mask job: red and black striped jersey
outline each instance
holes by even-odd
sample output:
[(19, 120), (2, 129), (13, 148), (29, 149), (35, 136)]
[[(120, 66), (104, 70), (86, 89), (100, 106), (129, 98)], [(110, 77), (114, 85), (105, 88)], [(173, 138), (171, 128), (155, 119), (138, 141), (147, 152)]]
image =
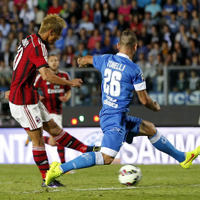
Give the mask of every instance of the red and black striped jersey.
[[(34, 85), (36, 89), (40, 89), (41, 90), (43, 94), (41, 95), (45, 98), (42, 101), (49, 112), (50, 113), (58, 114), (62, 114), (62, 103), (59, 98), (60, 96), (64, 96), (64, 95), (67, 91), (71, 89), (71, 86), (55, 85), (42, 79), (41, 75), (39, 73), (36, 78), (35, 83)], [(63, 71), (59, 70), (57, 74), (56, 74), (58, 77), (66, 79), (66, 80), (70, 80), (70, 77), (68, 73)]]
[(17, 54), (15, 57), (13, 65), (13, 72), (11, 85), (10, 90), (9, 101), (17, 105), (24, 105), (37, 104), (39, 100), (39, 96), (37, 91), (34, 87), (35, 77), (36, 79), (37, 70), (41, 68), (42, 67), (48, 67), (47, 59), (48, 55), (45, 42), (42, 40), (38, 34), (28, 35), (25, 39), (23, 39), (19, 47), (18, 48)]

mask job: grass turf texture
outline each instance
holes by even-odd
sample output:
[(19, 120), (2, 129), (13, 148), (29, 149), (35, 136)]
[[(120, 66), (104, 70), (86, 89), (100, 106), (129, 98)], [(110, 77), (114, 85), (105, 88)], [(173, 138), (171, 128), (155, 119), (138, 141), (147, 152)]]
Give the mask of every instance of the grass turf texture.
[(67, 187), (57, 188), (41, 188), (41, 178), (38, 170), (35, 165), (6, 165), (0, 164), (0, 199), (5, 200), (9, 199), (10, 200), (62, 200), (66, 199), (73, 200), (130, 200), (134, 199), (139, 200), (153, 200), (157, 199), (162, 200), (164, 199), (169, 200), (187, 200), (192, 199), (190, 200), (200, 199), (200, 165), (193, 165), (192, 169), (184, 170), (178, 165), (137, 165), (141, 168), (143, 177), (139, 184), (134, 187), (129, 187), (122, 185), (118, 182), (118, 171), (122, 165), (98, 166), (86, 169), (76, 170), (76, 174), (64, 174), (59, 180)]

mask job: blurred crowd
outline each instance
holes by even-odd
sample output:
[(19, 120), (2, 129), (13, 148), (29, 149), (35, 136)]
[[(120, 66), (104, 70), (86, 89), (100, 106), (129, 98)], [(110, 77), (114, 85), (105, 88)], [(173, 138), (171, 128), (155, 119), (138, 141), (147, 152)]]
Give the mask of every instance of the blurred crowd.
[[(60, 64), (60, 68), (66, 70), (72, 67), (77, 67), (76, 59), (80, 56), (91, 55), (97, 55), (107, 53), (116, 53), (120, 34), (124, 30), (129, 28), (137, 34), (138, 38), (138, 49), (136, 54), (133, 59), (142, 69), (148, 86), (147, 90), (159, 92), (163, 91), (163, 84), (164, 80), (163, 71), (164, 67), (179, 66), (187, 66), (192, 67), (192, 70), (171, 71), (170, 76), (170, 91), (192, 91), (200, 89), (199, 79), (200, 71), (200, 0), (15, 0), (11, 1), (5, 0), (0, 0), (0, 91), (8, 90), (11, 79), (13, 59), (16, 53), (17, 47), (22, 39), (28, 35), (33, 34), (37, 32), (43, 19), (47, 14), (56, 13), (62, 17), (67, 22), (67, 28), (63, 30), (62, 35), (55, 45), (50, 47), (50, 53), (59, 54)], [(90, 103), (92, 94), (94, 94), (94, 102), (99, 103), (99, 99), (96, 94), (100, 95), (99, 81), (100, 81), (98, 74), (94, 73), (78, 73), (87, 83), (95, 86), (95, 88), (90, 88), (82, 89), (85, 96), (81, 98), (80, 91), (77, 93), (76, 102), (80, 105)], [(87, 101), (87, 95), (90, 96)]]

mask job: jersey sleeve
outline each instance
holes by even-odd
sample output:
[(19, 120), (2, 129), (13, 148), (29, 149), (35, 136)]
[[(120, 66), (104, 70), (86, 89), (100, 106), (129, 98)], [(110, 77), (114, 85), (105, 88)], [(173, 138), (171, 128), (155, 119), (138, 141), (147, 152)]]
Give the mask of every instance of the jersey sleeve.
[(48, 55), (48, 53), (44, 44), (42, 44), (37, 46), (31, 50), (29, 58), (31, 62), (35, 64), (37, 69), (40, 69), (42, 67), (48, 67), (47, 59)]
[(106, 57), (106, 55), (101, 55), (97, 56), (93, 56), (93, 66), (97, 69), (101, 71), (101, 67), (103, 66), (103, 63)]
[(146, 88), (146, 84), (142, 70), (139, 68), (139, 65), (138, 68), (137, 72), (133, 79), (133, 84), (136, 91), (138, 91), (145, 90)]

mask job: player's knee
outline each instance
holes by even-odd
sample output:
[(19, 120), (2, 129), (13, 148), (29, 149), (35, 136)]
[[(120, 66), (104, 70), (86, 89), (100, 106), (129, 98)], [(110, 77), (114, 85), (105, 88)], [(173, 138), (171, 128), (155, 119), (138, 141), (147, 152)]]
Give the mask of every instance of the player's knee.
[(147, 135), (150, 137), (154, 135), (155, 135), (156, 131), (156, 128), (154, 124), (148, 121), (143, 120), (141, 124), (142, 131)]
[(109, 156), (110, 155), (103, 154), (104, 161), (104, 165), (110, 165), (114, 159), (113, 157)]
[(45, 123), (44, 124), (43, 129), (44, 127), (44, 130), (48, 132), (51, 136), (57, 136), (61, 131), (62, 130), (58, 125), (52, 118), (49, 122)]

